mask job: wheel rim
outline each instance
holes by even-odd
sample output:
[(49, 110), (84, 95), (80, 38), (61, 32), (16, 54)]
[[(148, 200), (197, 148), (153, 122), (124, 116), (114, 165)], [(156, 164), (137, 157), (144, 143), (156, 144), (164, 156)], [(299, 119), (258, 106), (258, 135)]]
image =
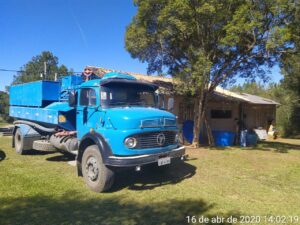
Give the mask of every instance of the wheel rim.
[(87, 176), (90, 181), (94, 181), (97, 180), (97, 179), (99, 175), (99, 168), (97, 163), (97, 159), (96, 158), (92, 156), (93, 157), (89, 157), (86, 164), (86, 172)]

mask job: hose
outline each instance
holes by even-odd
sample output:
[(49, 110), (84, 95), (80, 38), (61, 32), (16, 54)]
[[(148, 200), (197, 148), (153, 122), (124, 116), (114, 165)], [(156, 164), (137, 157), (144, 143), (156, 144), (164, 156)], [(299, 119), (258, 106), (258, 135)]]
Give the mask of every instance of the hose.
[(49, 133), (54, 133), (56, 132), (55, 128), (47, 128), (40, 125), (36, 123), (28, 121), (22, 120), (18, 120), (13, 122), (14, 125), (19, 124), (25, 124), (42, 131)]

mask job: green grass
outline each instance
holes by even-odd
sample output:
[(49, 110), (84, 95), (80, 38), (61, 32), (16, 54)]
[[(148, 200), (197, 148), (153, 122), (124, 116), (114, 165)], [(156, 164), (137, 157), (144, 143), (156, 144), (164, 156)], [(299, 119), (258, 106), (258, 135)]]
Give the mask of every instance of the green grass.
[(0, 128), (3, 127), (4, 127), (8, 125), (10, 125), (6, 122), (4, 122), (0, 121)]
[[(7, 137), (1, 137), (0, 145), (0, 224), (26, 224), (30, 225), (41, 224), (45, 225), (50, 224), (117, 224), (132, 225), (153, 224), (178, 225), (187, 224), (186, 216), (191, 216), (213, 218), (217, 216), (227, 217), (244, 215), (279, 216), (300, 216), (300, 140), (294, 140), (287, 143), (283, 140), (278, 143), (271, 142), (261, 143), (255, 148), (247, 148), (243, 150), (236, 148), (210, 150), (206, 148), (188, 150), (189, 160), (181, 165), (176, 165), (166, 172), (154, 172), (147, 168), (139, 173), (129, 171), (118, 174), (113, 189), (108, 193), (93, 193), (86, 188), (82, 178), (76, 176), (75, 168), (66, 163), (73, 158), (56, 153), (50, 154), (39, 154), (32, 152), (28, 155), (21, 156), (16, 154), (10, 146), (11, 138)], [(258, 224), (271, 224), (263, 221)]]

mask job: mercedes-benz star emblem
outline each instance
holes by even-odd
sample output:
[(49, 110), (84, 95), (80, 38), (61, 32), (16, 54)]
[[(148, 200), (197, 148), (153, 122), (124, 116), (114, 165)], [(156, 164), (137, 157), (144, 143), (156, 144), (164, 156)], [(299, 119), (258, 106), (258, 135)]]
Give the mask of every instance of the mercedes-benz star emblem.
[(161, 133), (157, 135), (157, 141), (158, 145), (162, 146), (165, 142), (165, 135), (162, 133)]

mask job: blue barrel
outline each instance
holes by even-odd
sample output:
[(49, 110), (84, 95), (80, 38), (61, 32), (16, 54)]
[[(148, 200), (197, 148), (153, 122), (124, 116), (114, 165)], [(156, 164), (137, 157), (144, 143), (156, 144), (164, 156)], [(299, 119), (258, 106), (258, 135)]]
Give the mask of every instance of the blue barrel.
[(234, 145), (235, 136), (235, 132), (227, 131), (221, 131), (213, 130), (212, 132), (214, 139), (216, 147), (217, 146), (221, 147), (230, 146)]
[(247, 147), (248, 146), (255, 146), (257, 144), (258, 138), (256, 134), (254, 133), (247, 133), (246, 138)]
[[(187, 142), (192, 143), (193, 137), (193, 132), (194, 122), (191, 120), (186, 120), (183, 124), (183, 129), (182, 127), (183, 133), (183, 135), (186, 141), (189, 141)], [(202, 144), (204, 142), (203, 133), (203, 125), (200, 130), (199, 139)]]

